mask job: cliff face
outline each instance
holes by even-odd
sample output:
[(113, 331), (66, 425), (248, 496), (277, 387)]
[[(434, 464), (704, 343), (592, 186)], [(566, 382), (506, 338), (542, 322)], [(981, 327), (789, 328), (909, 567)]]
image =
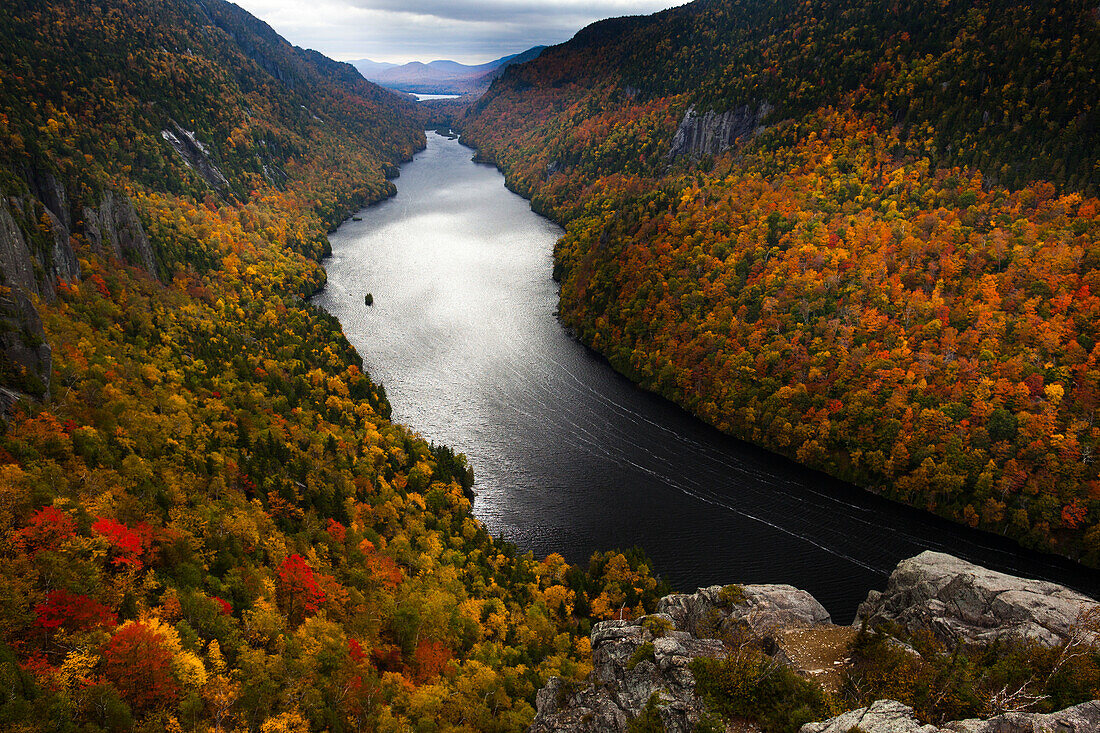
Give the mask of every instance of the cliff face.
[(0, 297), (0, 411), (6, 411), (20, 396), (45, 397), (49, 395), (52, 355), (33, 299), (40, 298), (48, 302), (56, 300), (59, 283), (78, 283), (81, 279), (80, 265), (73, 244), (73, 234), (79, 234), (95, 252), (141, 268), (156, 278), (156, 261), (153, 249), (129, 197), (105, 190), (98, 204), (79, 207), (80, 219), (73, 216), (73, 207), (64, 185), (52, 174), (31, 171), (24, 180), (30, 193), (0, 199), (0, 281), (6, 289)]
[(39, 284), (34, 272), (33, 261), (22, 231), (15, 221), (8, 201), (0, 197), (0, 272), (3, 276), (3, 282), (7, 287), (25, 294), (39, 295)]
[(161, 131), (161, 136), (182, 159), (186, 166), (197, 172), (206, 183), (216, 190), (223, 190), (228, 188), (228, 182), (222, 173), (212, 162), (206, 146), (197, 138), (194, 132), (185, 129), (173, 120), (170, 124), (170, 128)]
[(704, 155), (717, 155), (732, 147), (741, 139), (762, 130), (762, 122), (773, 109), (766, 101), (757, 106), (746, 105), (720, 113), (710, 110), (701, 115), (696, 112), (694, 106), (688, 109), (675, 134), (668, 157), (674, 159), (684, 156), (697, 157)]
[(49, 391), (49, 381), (52, 365), (52, 350), (46, 341), (42, 322), (32, 302), (23, 290), (12, 288), (8, 293), (0, 297), (0, 413), (4, 412), (23, 395), (39, 397), (47, 395)]
[(56, 297), (56, 286), (59, 281), (76, 282), (80, 280), (79, 266), (70, 239), (74, 227), (70, 201), (64, 185), (52, 174), (32, 169), (24, 172), (24, 181), (27, 193), (7, 198), (0, 213), (0, 247), (4, 251), (0, 255), (0, 264), (4, 269), (5, 283), (19, 287), (27, 294), (39, 295), (51, 301)]
[(85, 235), (97, 254), (107, 254), (145, 269), (148, 273), (156, 277), (155, 259), (152, 247), (131, 201), (126, 196), (116, 196), (112, 191), (105, 191), (97, 208), (87, 207), (83, 208)]
[[(56, 298), (56, 285), (59, 280), (79, 280), (79, 268), (69, 240), (69, 232), (62, 219), (47, 206), (29, 195), (20, 198), (0, 199), (0, 280), (5, 288), (0, 298), (0, 398), (0, 412), (6, 411), (22, 395), (41, 397), (48, 395), (52, 358), (51, 350), (46, 341), (42, 323), (31, 299), (40, 297), (50, 300)], [(50, 177), (53, 184), (46, 199), (67, 215), (63, 189)]]

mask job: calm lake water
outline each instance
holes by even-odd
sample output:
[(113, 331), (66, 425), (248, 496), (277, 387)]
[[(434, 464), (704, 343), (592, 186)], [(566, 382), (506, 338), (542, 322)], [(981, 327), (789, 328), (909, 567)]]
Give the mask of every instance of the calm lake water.
[[(563, 230), (532, 212), (524, 199), (507, 191), (497, 169), (471, 162), (472, 150), (430, 132), (427, 149), (402, 168), (396, 196), (363, 211), (331, 237), (333, 256), (325, 261), (329, 284), (313, 301), (338, 317), (373, 378), (385, 385), (395, 418), (432, 440), (468, 454), (476, 476), (475, 514), (492, 533), (540, 556), (557, 551), (573, 562), (583, 562), (594, 550), (641, 545), (676, 590), (718, 583), (785, 582), (810, 591), (842, 623), (848, 623), (869, 589), (881, 589), (898, 561), (927, 549), (946, 551), (1001, 570), (1068, 583), (1095, 596), (1100, 588), (1098, 574), (1053, 557), (1022, 551), (1000, 538), (967, 530), (886, 501), (717, 432), (670, 403), (637, 388), (569, 336), (556, 319), (557, 287), (551, 278), (553, 244)], [(373, 293), (374, 307), (364, 305), (365, 293)]]

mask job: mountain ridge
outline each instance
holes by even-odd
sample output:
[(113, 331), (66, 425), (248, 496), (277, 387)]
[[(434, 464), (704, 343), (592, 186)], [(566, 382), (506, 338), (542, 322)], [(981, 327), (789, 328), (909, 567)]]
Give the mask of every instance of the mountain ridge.
[(399, 91), (418, 93), (466, 94), (484, 90), (509, 66), (535, 59), (547, 47), (535, 46), (524, 51), (504, 56), (482, 64), (468, 65), (448, 60), (435, 60), (427, 63), (415, 61), (400, 65), (390, 64), (380, 69), (375, 62), (365, 59), (350, 62), (369, 80)]

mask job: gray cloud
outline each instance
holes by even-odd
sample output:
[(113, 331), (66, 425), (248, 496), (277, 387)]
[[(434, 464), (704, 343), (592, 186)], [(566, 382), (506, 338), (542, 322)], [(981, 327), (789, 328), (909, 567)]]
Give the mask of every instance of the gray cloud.
[(601, 18), (650, 13), (685, 2), (682, 0), (471, 0), (252, 0), (236, 0), (239, 5), (260, 18), (293, 43), (315, 49), (340, 60), (367, 58), (379, 61), (429, 60), (447, 58), (466, 63), (479, 63), (537, 45), (563, 42), (584, 26)]

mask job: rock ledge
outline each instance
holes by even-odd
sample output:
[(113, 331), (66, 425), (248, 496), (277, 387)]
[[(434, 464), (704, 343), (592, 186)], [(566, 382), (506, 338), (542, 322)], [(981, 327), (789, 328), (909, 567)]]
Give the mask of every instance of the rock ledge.
[(1058, 584), (1021, 578), (990, 570), (943, 553), (928, 551), (901, 562), (891, 575), (885, 592), (872, 591), (858, 610), (857, 625), (864, 617), (872, 628), (892, 621), (910, 630), (926, 629), (950, 646), (960, 643), (985, 643), (1002, 638), (1030, 641), (1054, 647), (1071, 636), (1083, 613), (1100, 613), (1100, 603)]

